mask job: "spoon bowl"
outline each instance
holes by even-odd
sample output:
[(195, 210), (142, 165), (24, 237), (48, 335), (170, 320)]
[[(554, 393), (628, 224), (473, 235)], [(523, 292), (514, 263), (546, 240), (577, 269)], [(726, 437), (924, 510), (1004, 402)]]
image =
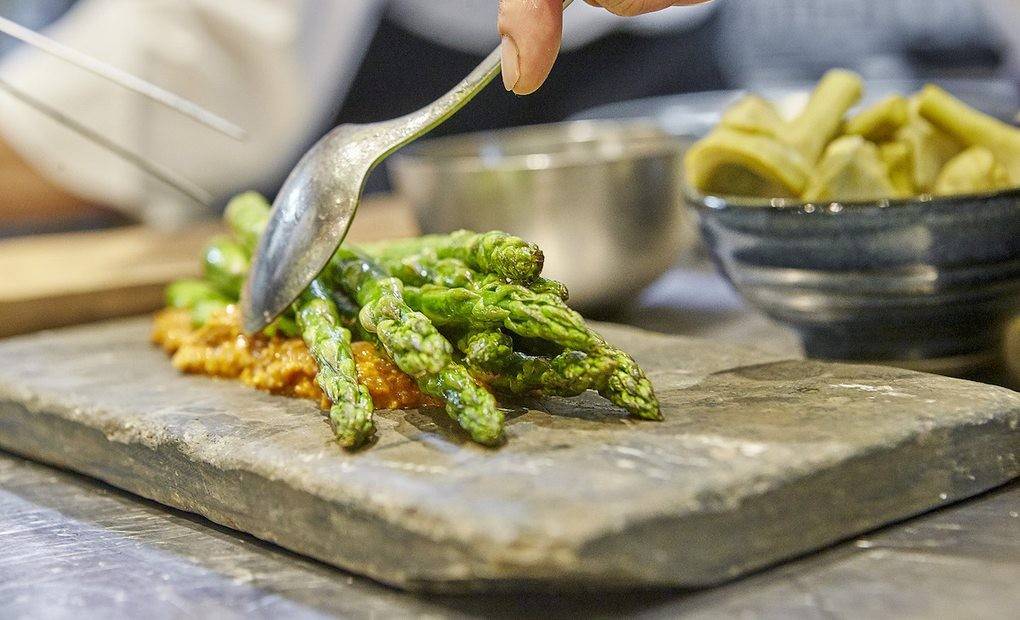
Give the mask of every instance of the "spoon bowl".
[[(494, 79), (501, 69), (501, 52), (498, 46), (463, 80), (447, 93), (426, 107), (393, 120), (361, 125), (347, 124), (334, 129), (316, 143), (301, 159), (276, 197), (267, 227), (261, 238), (240, 300), (244, 329), (249, 333), (258, 332), (288, 308), (324, 267), (345, 237), (357, 209), (366, 179), (371, 170), (394, 151), (427, 133), (457, 112)], [(573, 0), (564, 0), (563, 9), (567, 8)]]

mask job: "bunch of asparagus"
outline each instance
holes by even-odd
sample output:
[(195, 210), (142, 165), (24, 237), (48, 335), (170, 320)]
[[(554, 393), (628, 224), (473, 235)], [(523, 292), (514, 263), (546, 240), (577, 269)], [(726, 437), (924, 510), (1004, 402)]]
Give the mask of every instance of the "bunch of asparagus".
[(979, 193), (1020, 186), (1020, 130), (971, 108), (932, 84), (910, 98), (894, 94), (849, 118), (845, 115), (860, 99), (864, 87), (859, 76), (849, 71), (833, 70), (824, 76), (801, 113), (791, 120), (783, 119), (772, 104), (754, 95), (743, 98), (725, 112), (718, 127), (689, 151), (684, 162), (690, 184), (709, 194), (766, 198), (798, 198), (806, 201), (853, 200), (865, 201), (886, 198), (905, 198), (923, 194), (948, 195)]
[[(502, 442), (504, 419), (492, 392), (514, 396), (533, 395), (575, 396), (592, 389), (638, 418), (657, 421), (662, 417), (651, 384), (631, 356), (610, 345), (586, 325), (582, 317), (566, 305), (567, 292), (563, 284), (540, 277), (544, 258), (538, 247), (505, 233), (460, 231), (362, 247), (342, 246), (319, 276), (284, 315), (267, 328), (269, 333), (301, 337), (319, 366), (316, 381), (332, 403), (328, 418), (340, 444), (351, 449), (361, 446), (374, 435), (373, 404), (367, 388), (359, 384), (350, 342), (354, 339), (372, 341), (427, 394), (444, 400), (447, 413), (478, 443), (492, 445)], [(261, 195), (246, 192), (230, 201), (225, 216), (232, 235), (212, 240), (204, 255), (204, 279), (179, 281), (167, 288), (168, 305), (190, 310), (194, 325), (202, 325), (211, 313), (237, 301), (255, 248), (268, 220), (270, 206)]]

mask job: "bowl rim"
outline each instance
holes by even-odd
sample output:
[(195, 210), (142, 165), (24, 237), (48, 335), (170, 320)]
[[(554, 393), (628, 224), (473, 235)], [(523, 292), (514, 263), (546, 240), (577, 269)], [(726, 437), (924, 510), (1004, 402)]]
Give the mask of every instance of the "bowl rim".
[(727, 196), (702, 193), (685, 180), (681, 185), (685, 200), (699, 210), (714, 212), (732, 210), (760, 211), (765, 210), (786, 213), (794, 212), (807, 215), (833, 215), (841, 213), (891, 209), (910, 207), (931, 208), (941, 207), (958, 208), (975, 203), (987, 203), (999, 199), (1012, 199), (1020, 203), (1020, 186), (988, 192), (949, 195), (945, 196), (930, 194), (924, 194), (908, 198), (895, 198), (861, 201), (834, 200), (830, 201), (806, 201), (794, 198), (777, 198), (767, 199), (733, 196)]
[[(584, 119), (513, 127), (451, 135), (421, 141), (408, 146), (393, 154), (390, 159), (399, 164), (423, 165), (461, 172), (488, 172), (502, 170), (522, 171), (554, 169), (602, 165), (608, 163), (664, 156), (681, 157), (684, 143), (693, 138), (675, 135), (665, 131), (651, 119), (635, 119), (605, 120)], [(490, 156), (480, 155), (479, 151), (447, 154), (442, 152), (453, 146), (495, 144), (546, 132), (549, 138), (544, 148), (537, 143), (531, 152), (515, 154), (496, 153)], [(588, 151), (584, 152), (556, 152), (549, 146), (597, 140), (600, 136), (616, 136), (623, 144), (623, 148), (611, 154)]]

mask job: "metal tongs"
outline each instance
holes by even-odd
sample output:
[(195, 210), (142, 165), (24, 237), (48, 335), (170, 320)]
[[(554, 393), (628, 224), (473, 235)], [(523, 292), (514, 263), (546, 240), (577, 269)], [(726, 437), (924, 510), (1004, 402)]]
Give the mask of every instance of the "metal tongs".
[[(393, 120), (362, 125), (346, 124), (333, 129), (306, 153), (289, 176), (275, 200), (269, 223), (259, 243), (241, 299), (241, 307), (245, 330), (250, 333), (262, 330), (289, 306), (324, 268), (345, 237), (357, 209), (367, 175), (389, 155), (435, 128), (462, 108), (501, 72), (501, 55), (498, 46), (467, 77), (439, 99), (419, 110)], [(572, 0), (563, 2), (564, 11)]]
[[(0, 32), (19, 40), (37, 49), (95, 74), (180, 113), (235, 140), (243, 140), (247, 135), (245, 131), (233, 123), (201, 107), (195, 103), (88, 55), (58, 42), (13, 21), (0, 17)], [(201, 204), (208, 205), (213, 199), (209, 193), (181, 175), (167, 168), (113, 142), (101, 134), (83, 125), (4, 80), (0, 78), (0, 89), (54, 120), (113, 153)]]

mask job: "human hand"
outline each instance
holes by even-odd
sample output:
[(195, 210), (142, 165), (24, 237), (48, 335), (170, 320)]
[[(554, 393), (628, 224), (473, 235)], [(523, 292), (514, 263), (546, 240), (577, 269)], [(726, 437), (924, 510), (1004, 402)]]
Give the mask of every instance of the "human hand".
[[(499, 0), (499, 31), (502, 37), (502, 72), (505, 89), (520, 95), (530, 94), (539, 88), (548, 76), (559, 52), (562, 35), (562, 0)], [(709, 0), (584, 0), (590, 5), (603, 8), (619, 16), (633, 16), (661, 10), (669, 7), (699, 4)]]

